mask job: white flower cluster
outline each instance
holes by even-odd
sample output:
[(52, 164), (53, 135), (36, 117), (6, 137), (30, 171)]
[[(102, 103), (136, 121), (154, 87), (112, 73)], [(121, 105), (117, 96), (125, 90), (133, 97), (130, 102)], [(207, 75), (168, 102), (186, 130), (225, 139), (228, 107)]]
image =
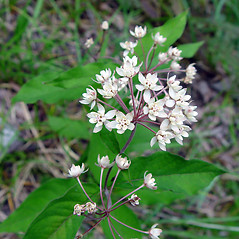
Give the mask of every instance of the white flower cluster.
[[(156, 49), (158, 45), (161, 45), (167, 41), (159, 32), (152, 36), (152, 46), (144, 60), (138, 63), (139, 59), (135, 54), (134, 49), (138, 43), (145, 36), (147, 31), (146, 27), (136, 26), (134, 31), (130, 31), (131, 35), (138, 39), (135, 43), (128, 41), (120, 43), (121, 47), (124, 49), (122, 66), (116, 68), (114, 72), (109, 69), (102, 70), (96, 77), (95, 82), (101, 85), (97, 90), (90, 86), (83, 95), (81, 103), (90, 105), (90, 110), (94, 109), (97, 104), (98, 110), (95, 112), (91, 112), (87, 114), (90, 123), (95, 124), (93, 132), (97, 134), (104, 126), (110, 131), (115, 128), (118, 134), (123, 134), (127, 130), (133, 131), (137, 123), (152, 131), (154, 135), (150, 143), (151, 147), (157, 142), (159, 146), (162, 150), (166, 150), (166, 144), (170, 143), (173, 138), (180, 144), (183, 144), (183, 137), (188, 137), (188, 132), (192, 129), (187, 125), (196, 121), (197, 112), (195, 110), (197, 106), (192, 106), (190, 100), (191, 96), (186, 93), (187, 89), (182, 87), (181, 82), (187, 83), (191, 83), (197, 73), (193, 63), (183, 70), (178, 62), (182, 59), (181, 55), (182, 51), (175, 47), (170, 46), (167, 52), (159, 52), (157, 65), (150, 67), (154, 59), (149, 60), (150, 53)], [(186, 76), (182, 79), (176, 79), (176, 75), (169, 76), (173, 72), (185, 72)], [(116, 107), (104, 101), (108, 99), (113, 99), (119, 104)], [(160, 127), (157, 132), (150, 128), (150, 123)], [(170, 62), (170, 68), (166, 69), (158, 68), (164, 64)], [(168, 78), (163, 78), (164, 74), (168, 73)], [(131, 57), (127, 56), (130, 52), (133, 56)], [(105, 107), (110, 108), (107, 112)]]

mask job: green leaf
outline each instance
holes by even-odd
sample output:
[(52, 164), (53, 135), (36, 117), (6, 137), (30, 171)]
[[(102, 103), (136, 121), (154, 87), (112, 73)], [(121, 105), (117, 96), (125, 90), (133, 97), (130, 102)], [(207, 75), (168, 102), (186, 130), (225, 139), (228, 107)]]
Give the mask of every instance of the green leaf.
[[(156, 179), (158, 190), (154, 192), (159, 195), (158, 197), (154, 196), (159, 202), (161, 199), (161, 192), (164, 198), (162, 202), (166, 202), (169, 196), (169, 200), (172, 200), (178, 196), (181, 198), (187, 196), (195, 194), (200, 190), (208, 186), (213, 179), (217, 176), (226, 172), (212, 164), (199, 160), (186, 160), (179, 156), (166, 152), (159, 152), (147, 157), (140, 157), (133, 160), (128, 172), (123, 172), (124, 175), (121, 175), (121, 180), (118, 181), (117, 187), (121, 188), (125, 188), (129, 187), (131, 189), (139, 186), (143, 183), (144, 173), (146, 170), (154, 176), (152, 177)], [(153, 198), (152, 190), (146, 188), (138, 193), (141, 198), (140, 192), (142, 192), (142, 203), (144, 203), (143, 196), (145, 195), (146, 203), (153, 203), (154, 201), (150, 196), (151, 194)], [(124, 179), (128, 177), (128, 182), (123, 183)], [(147, 190), (148, 190), (148, 194), (142, 191)], [(128, 191), (126, 190), (124, 194)]]
[[(167, 50), (177, 39), (179, 39), (183, 32), (186, 24), (187, 16), (187, 11), (186, 11), (174, 18), (169, 20), (162, 26), (154, 28), (143, 38), (142, 39), (142, 43), (145, 51), (147, 55), (147, 53), (152, 46), (153, 45), (152, 34), (155, 35), (158, 31), (162, 35), (167, 38), (166, 42), (165, 42), (163, 47), (157, 47), (155, 54), (155, 57), (161, 51), (163, 52)], [(137, 47), (136, 45), (135, 51), (140, 58), (142, 61), (143, 59), (143, 53), (141, 48), (141, 44), (138, 43)], [(157, 60), (157, 57), (154, 58)]]
[(198, 50), (204, 43), (204, 41), (199, 41), (201, 42), (191, 43), (180, 45), (178, 47), (179, 50), (182, 50), (181, 56), (184, 58), (189, 58), (193, 57)]
[[(83, 203), (87, 199), (80, 187), (76, 185), (70, 189), (65, 195), (51, 202), (32, 223), (25, 234), (24, 239), (72, 239), (75, 235), (79, 228), (84, 217), (78, 217), (80, 216), (73, 215), (73, 209), (75, 204), (79, 203)], [(85, 188), (89, 193), (89, 188), (85, 184)]]
[(97, 74), (103, 69), (116, 67), (116, 64), (112, 63), (109, 61), (101, 61), (99, 62), (91, 63), (84, 66), (78, 66), (65, 72), (51, 72), (45, 73), (27, 82), (13, 99), (13, 102), (22, 101), (26, 103), (34, 103), (40, 100), (44, 101), (46, 103), (55, 103), (59, 101), (66, 100), (74, 100), (80, 98), (82, 93), (86, 91), (87, 86), (94, 83), (91, 79), (95, 78), (95, 74)]
[(25, 232), (30, 224), (36, 216), (38, 216), (40, 212), (44, 209), (49, 202), (65, 194), (68, 189), (76, 184), (76, 179), (51, 179), (42, 185), (37, 189), (31, 193), (23, 203), (4, 221), (0, 225), (0, 232)]
[(48, 120), (48, 121), (50, 128), (61, 136), (65, 137), (68, 139), (89, 139), (90, 135), (89, 130), (89, 123), (81, 120), (73, 120), (68, 118), (56, 117), (50, 116)]
[[(137, 217), (131, 209), (124, 205), (112, 212), (111, 215), (122, 222), (132, 227), (137, 229), (141, 229), (140, 224), (140, 223)], [(142, 238), (143, 234), (141, 233), (128, 228), (122, 225), (111, 218), (110, 219), (111, 221), (118, 232), (122, 237), (126, 239), (135, 238)], [(110, 230), (107, 219), (104, 219), (101, 223), (105, 236), (110, 239), (113, 238), (111, 233)], [(115, 235), (117, 235), (116, 232)], [(118, 236), (115, 237), (118, 238)]]

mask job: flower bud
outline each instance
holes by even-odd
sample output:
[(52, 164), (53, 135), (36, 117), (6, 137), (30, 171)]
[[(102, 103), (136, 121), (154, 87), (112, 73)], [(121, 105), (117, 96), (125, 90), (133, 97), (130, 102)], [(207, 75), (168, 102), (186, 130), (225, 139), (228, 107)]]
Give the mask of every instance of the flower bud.
[(158, 187), (154, 185), (156, 185), (155, 180), (156, 179), (152, 178), (152, 174), (150, 173), (147, 175), (146, 176), (147, 170), (144, 175), (144, 185), (148, 188), (154, 190), (158, 189), (156, 188)]
[(101, 28), (104, 30), (108, 30), (109, 29), (109, 25), (108, 21), (103, 21), (101, 25)]

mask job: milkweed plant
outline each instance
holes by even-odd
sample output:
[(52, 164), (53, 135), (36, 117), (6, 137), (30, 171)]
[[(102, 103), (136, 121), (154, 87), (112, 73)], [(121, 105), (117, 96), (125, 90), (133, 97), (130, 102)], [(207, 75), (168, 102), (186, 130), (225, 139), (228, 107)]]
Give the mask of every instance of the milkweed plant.
[[(158, 46), (162, 46), (168, 40), (159, 32), (152, 34), (151, 47), (146, 53), (141, 39), (147, 34), (147, 30), (146, 26), (135, 26), (135, 30), (130, 30), (130, 34), (135, 38), (135, 41), (120, 42), (120, 46), (124, 49), (122, 66), (117, 67), (113, 72), (110, 68), (102, 69), (93, 80), (99, 85), (96, 89), (90, 86), (86, 90), (80, 103), (85, 104), (90, 106), (90, 113), (87, 114), (90, 123), (94, 125), (93, 133), (98, 133), (104, 127), (110, 131), (115, 130), (119, 134), (123, 134), (128, 130), (132, 131), (128, 140), (117, 156), (111, 162), (108, 155), (102, 156), (98, 155), (97, 165), (101, 170), (99, 184), (100, 205), (97, 205), (90, 197), (85, 190), (80, 180), (80, 175), (86, 172), (84, 163), (81, 167), (73, 165), (69, 171), (69, 175), (76, 178), (79, 184), (89, 201), (84, 204), (75, 204), (73, 214), (80, 216), (93, 217), (97, 222), (87, 231), (83, 235), (87, 234), (91, 230), (100, 223), (103, 219), (107, 219), (110, 230), (113, 238), (116, 238), (115, 234), (122, 239), (123, 237), (116, 229), (112, 223), (112, 219), (124, 226), (147, 235), (151, 238), (158, 239), (162, 231), (156, 224), (146, 231), (131, 227), (113, 216), (112, 212), (125, 204), (129, 203), (134, 206), (139, 206), (141, 199), (135, 193), (144, 187), (153, 190), (157, 189), (156, 183), (151, 173), (145, 170), (143, 183), (138, 187), (117, 201), (113, 203), (111, 197), (118, 176), (122, 170), (127, 170), (132, 162), (122, 155), (133, 139), (137, 126), (140, 125), (152, 132), (152, 138), (150, 142), (151, 148), (156, 142), (161, 150), (166, 151), (166, 145), (171, 143), (171, 139), (175, 139), (179, 144), (183, 145), (183, 137), (189, 137), (188, 133), (191, 129), (189, 124), (196, 121), (197, 112), (195, 111), (197, 107), (190, 102), (191, 97), (187, 92), (187, 88), (183, 87), (182, 83), (188, 84), (192, 82), (196, 74), (196, 69), (194, 63), (189, 65), (186, 69), (182, 69), (180, 63), (182, 51), (176, 47), (170, 46), (167, 52), (161, 52), (157, 55), (154, 54)], [(107, 186), (110, 172), (113, 167), (119, 168), (109, 190)], [(135, 52), (134, 49), (139, 43), (142, 47), (143, 59), (140, 59)], [(93, 39), (88, 39), (84, 45), (89, 49), (93, 43)], [(119, 107), (115, 107), (106, 101), (113, 98), (117, 103)], [(105, 179), (105, 187), (102, 186), (103, 182), (103, 176), (105, 169), (108, 169)], [(108, 22), (103, 22), (102, 27), (104, 30), (108, 30)], [(158, 131), (153, 130), (147, 123), (158, 126)], [(182, 78), (178, 78), (176, 74), (179, 72), (185, 73)], [(161, 66), (169, 63), (169, 68), (164, 69), (160, 69)], [(153, 58), (157, 58), (157, 64), (152, 66)], [(126, 104), (124, 98), (128, 98), (128, 104)], [(121, 95), (123, 91), (124, 99)]]
[[(0, 232), (24, 232), (24, 239), (63, 238), (81, 238), (92, 234), (92, 230), (100, 225), (106, 238), (147, 238), (157, 239), (164, 236), (164, 229), (159, 220), (149, 225), (140, 222), (134, 212), (134, 208), (157, 203), (168, 204), (178, 198), (184, 198), (206, 188), (214, 178), (224, 172), (212, 164), (199, 160), (186, 160), (179, 156), (167, 152), (167, 146), (173, 142), (182, 145), (184, 138), (188, 137), (193, 123), (197, 121), (197, 107), (193, 102), (187, 86), (193, 83), (196, 75), (195, 63), (189, 64), (184, 68), (181, 62), (184, 57), (191, 58), (202, 44), (202, 42), (191, 43), (176, 47), (172, 45), (182, 35), (186, 22), (187, 13), (183, 13), (175, 18), (170, 20), (161, 27), (149, 29), (145, 26), (136, 26), (129, 30), (131, 39), (120, 43), (122, 61), (118, 64), (119, 57), (110, 57), (102, 63), (102, 49), (110, 29), (109, 23), (105, 21), (101, 24), (100, 33), (97, 39), (90, 38), (84, 41), (84, 50), (95, 62), (80, 66), (56, 76), (49, 75), (49, 80), (45, 82), (46, 75), (39, 77), (23, 86), (15, 100), (33, 103), (40, 99), (48, 102), (49, 93), (44, 99), (44, 89), (48, 91), (53, 90), (51, 101), (57, 103), (57, 100), (69, 99), (69, 90), (76, 93), (79, 89), (82, 94), (76, 94), (82, 107), (87, 111), (86, 118), (93, 127), (93, 131), (89, 146), (78, 162), (74, 162), (68, 171), (68, 177), (49, 181), (41, 186), (29, 196), (15, 212), (0, 225)], [(38, 81), (34, 95), (25, 94), (29, 86), (32, 91), (33, 83)], [(146, 148), (147, 152), (143, 157), (131, 152), (135, 150), (142, 153)], [(84, 218), (90, 226), (80, 227)], [(29, 220), (19, 220), (25, 216)], [(139, 144), (132, 148), (138, 139)], [(37, 86), (41, 92), (37, 95)], [(149, 151), (152, 146), (154, 153)], [(77, 91), (72, 86), (74, 82)]]

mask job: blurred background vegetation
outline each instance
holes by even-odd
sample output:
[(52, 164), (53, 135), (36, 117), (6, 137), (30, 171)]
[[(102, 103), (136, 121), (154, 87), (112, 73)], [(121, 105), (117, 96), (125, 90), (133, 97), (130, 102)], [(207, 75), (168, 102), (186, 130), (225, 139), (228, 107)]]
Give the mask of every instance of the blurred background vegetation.
[[(198, 107), (199, 121), (193, 126), (193, 130), (183, 147), (175, 143), (169, 146), (169, 151), (181, 155), (187, 159), (198, 158), (222, 166), (235, 174), (226, 174), (216, 180), (207, 188), (195, 197), (177, 201), (170, 205), (158, 205), (136, 212), (148, 227), (157, 221), (164, 230), (163, 238), (239, 238), (239, 186), (238, 182), (239, 160), (238, 133), (239, 129), (238, 107), (239, 99), (238, 88), (239, 66), (239, 0), (233, 0), (116, 0), (112, 1), (58, 0), (0, 0), (0, 165), (1, 184), (0, 189), (0, 221), (4, 220), (30, 193), (42, 183), (53, 177), (63, 177), (72, 161), (78, 160), (85, 150), (89, 139), (89, 131), (82, 131), (81, 123), (86, 114), (77, 101), (63, 101), (52, 104), (41, 102), (26, 104), (22, 102), (12, 103), (12, 99), (20, 89), (22, 85), (37, 76), (52, 71), (60, 72), (92, 61), (90, 55), (83, 46), (87, 38), (92, 37), (97, 40), (101, 22), (107, 19), (110, 23), (110, 29), (103, 45), (104, 53), (117, 59), (122, 57), (119, 42), (127, 40), (129, 36), (129, 30), (135, 25), (145, 25), (149, 28), (161, 25), (168, 19), (186, 10), (189, 12), (187, 28), (178, 43), (189, 43), (203, 40), (204, 44), (191, 61), (184, 64), (195, 62), (198, 72), (197, 78), (190, 88), (193, 100)], [(5, 235), (4, 238), (21, 238), (21, 235)]]

